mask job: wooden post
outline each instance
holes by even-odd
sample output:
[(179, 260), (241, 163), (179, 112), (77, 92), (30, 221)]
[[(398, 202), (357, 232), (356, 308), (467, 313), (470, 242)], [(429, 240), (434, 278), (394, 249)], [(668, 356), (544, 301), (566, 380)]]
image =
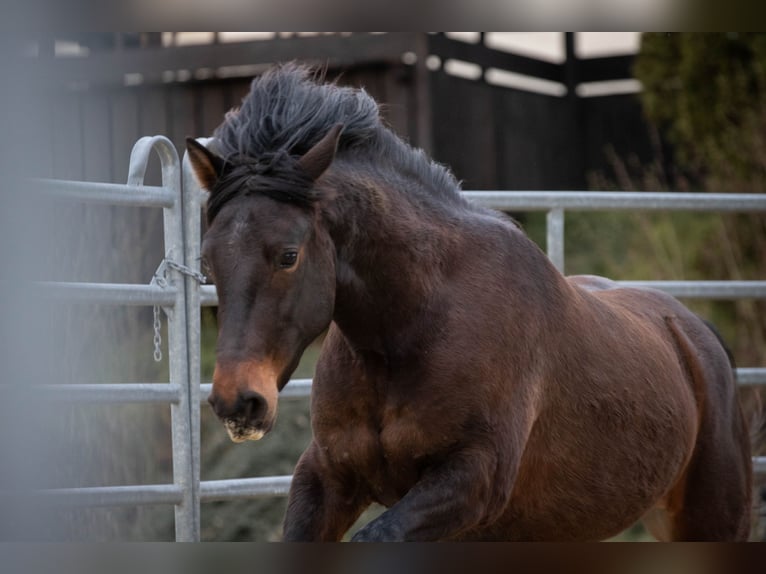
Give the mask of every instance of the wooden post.
[(575, 52), (575, 33), (567, 31), (564, 35), (566, 59), (564, 63), (564, 82), (567, 89), (566, 98), (568, 102), (569, 113), (571, 118), (571, 129), (570, 146), (573, 170), (570, 175), (572, 180), (570, 186), (577, 189), (585, 189), (587, 182), (587, 129), (581, 99), (578, 95), (576, 89), (579, 82), (579, 61)]

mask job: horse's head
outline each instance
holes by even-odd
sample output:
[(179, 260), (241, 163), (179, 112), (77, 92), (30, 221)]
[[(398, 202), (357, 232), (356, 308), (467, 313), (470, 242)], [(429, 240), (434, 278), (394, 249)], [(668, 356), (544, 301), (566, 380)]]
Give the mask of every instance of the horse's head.
[(212, 392), (208, 400), (235, 442), (259, 439), (270, 430), (276, 418), (278, 393), (287, 382), (306, 347), (329, 325), (333, 315), (335, 292), (335, 253), (331, 239), (321, 223), (315, 182), (329, 166), (334, 156), (340, 131), (339, 125), (300, 158), (282, 154), (267, 158), (231, 158), (227, 162), (193, 140), (186, 141), (190, 162), (201, 185), (210, 191), (207, 214), (209, 227), (202, 242), (203, 270), (213, 278), (219, 299), (217, 352)]

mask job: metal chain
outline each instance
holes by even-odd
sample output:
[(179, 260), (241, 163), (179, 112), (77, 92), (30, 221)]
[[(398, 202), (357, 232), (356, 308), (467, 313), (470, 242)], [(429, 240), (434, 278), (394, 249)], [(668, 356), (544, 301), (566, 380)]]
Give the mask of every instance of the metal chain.
[(153, 308), (153, 318), (154, 336), (153, 340), (154, 344), (154, 351), (153, 355), (155, 362), (160, 362), (162, 359), (162, 347), (160, 313), (160, 307), (156, 304)]
[[(165, 274), (167, 266), (174, 269), (185, 275), (189, 276), (197, 280), (201, 284), (205, 283), (207, 279), (205, 275), (186, 266), (165, 258), (161, 263), (154, 275), (152, 283), (157, 285), (161, 288), (165, 288), (168, 284)], [(162, 345), (161, 330), (160, 309), (160, 305), (153, 305), (153, 323), (154, 335), (153, 339), (154, 347), (153, 357), (156, 362), (162, 361)]]
[(203, 274), (192, 269), (184, 265), (175, 262), (171, 260), (166, 258), (164, 262), (167, 266), (172, 268), (178, 271), (183, 274), (191, 277), (197, 280), (200, 284), (204, 284), (207, 280), (207, 277)]

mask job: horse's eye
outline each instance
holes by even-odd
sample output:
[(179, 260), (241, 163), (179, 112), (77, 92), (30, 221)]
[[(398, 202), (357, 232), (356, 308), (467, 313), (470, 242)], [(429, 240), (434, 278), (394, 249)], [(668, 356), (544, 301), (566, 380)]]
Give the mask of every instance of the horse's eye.
[(298, 255), (297, 251), (286, 251), (280, 256), (279, 263), (279, 267), (285, 269), (294, 266), (297, 260)]

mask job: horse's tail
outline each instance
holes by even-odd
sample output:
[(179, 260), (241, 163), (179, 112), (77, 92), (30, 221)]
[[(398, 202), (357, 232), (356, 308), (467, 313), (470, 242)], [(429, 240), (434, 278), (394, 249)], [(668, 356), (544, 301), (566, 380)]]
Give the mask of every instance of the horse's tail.
[(724, 350), (729, 360), (733, 373), (736, 379), (736, 362), (732, 350), (726, 342), (721, 334), (714, 324), (707, 320), (703, 319), (702, 320), (705, 324), (715, 336)]
[[(745, 411), (746, 419), (749, 423), (751, 442), (754, 453), (758, 452), (766, 440), (766, 411), (764, 407), (763, 399), (757, 389), (750, 390), (740, 388), (740, 398), (742, 399), (743, 391), (747, 392), (749, 399), (746, 405), (743, 404), (743, 411)], [(702, 320), (716, 337), (727, 355), (731, 366), (735, 382), (737, 381), (737, 368), (735, 359), (732, 351), (716, 327), (710, 321)]]
[[(752, 456), (763, 456), (766, 452), (766, 410), (764, 406), (764, 401), (759, 388), (745, 387), (738, 387), (740, 401), (745, 419), (748, 423)], [(708, 321), (702, 320), (716, 337), (727, 355), (732, 369), (735, 383), (737, 382), (737, 375), (736, 362), (732, 351), (716, 327)], [(766, 504), (766, 487), (762, 487), (760, 492), (760, 496), (756, 496), (754, 502), (754, 514), (761, 515), (761, 505)], [(766, 536), (766, 532), (762, 532), (762, 536)]]

